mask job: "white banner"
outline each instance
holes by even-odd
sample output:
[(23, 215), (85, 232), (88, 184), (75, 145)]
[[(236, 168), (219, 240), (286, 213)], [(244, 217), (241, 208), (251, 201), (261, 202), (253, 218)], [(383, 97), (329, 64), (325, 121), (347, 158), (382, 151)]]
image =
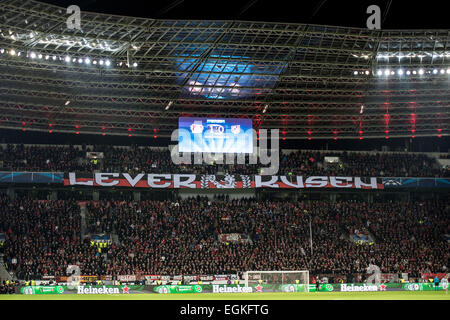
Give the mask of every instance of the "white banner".
[(124, 282), (131, 282), (136, 281), (136, 276), (134, 275), (118, 275), (117, 277), (119, 281)]

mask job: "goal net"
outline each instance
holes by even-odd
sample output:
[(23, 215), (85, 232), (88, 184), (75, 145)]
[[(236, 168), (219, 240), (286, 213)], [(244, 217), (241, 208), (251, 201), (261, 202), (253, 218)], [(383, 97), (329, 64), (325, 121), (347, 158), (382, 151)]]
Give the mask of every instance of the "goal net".
[(244, 273), (245, 287), (252, 287), (254, 292), (309, 292), (309, 270), (303, 270), (301, 271), (248, 271)]

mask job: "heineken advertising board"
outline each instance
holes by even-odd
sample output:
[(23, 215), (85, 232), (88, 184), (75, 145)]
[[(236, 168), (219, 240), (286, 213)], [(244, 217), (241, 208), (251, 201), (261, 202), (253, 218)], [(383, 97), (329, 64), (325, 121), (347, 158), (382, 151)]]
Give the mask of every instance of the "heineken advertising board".
[(200, 293), (204, 290), (203, 289), (201, 285), (165, 285), (161, 286), (157, 286), (153, 289), (155, 293), (160, 293), (164, 294), (169, 293)]
[(131, 286), (123, 285), (119, 286), (109, 285), (94, 285), (78, 286), (27, 286), (21, 287), (20, 292), (22, 294), (88, 294), (126, 294), (139, 292), (144, 290), (144, 285), (129, 285)]
[(26, 287), (21, 287), (20, 292), (22, 294), (61, 294), (65, 292), (64, 286), (24, 286)]
[[(402, 284), (402, 290), (411, 291), (432, 291), (436, 290), (435, 287), (434, 283), (406, 283)], [(437, 289), (439, 291), (444, 290), (441, 283), (440, 283)]]
[[(269, 292), (304, 292), (304, 284), (252, 284), (248, 287), (241, 285), (232, 284), (228, 285), (223, 284), (219, 285), (207, 284), (209, 285), (166, 285), (154, 286), (132, 285), (124, 285), (116, 286), (112, 285), (72, 286), (23, 286), (20, 290), (20, 294), (117, 294), (150, 293), (162, 294), (177, 293), (246, 293)], [(340, 284), (320, 284), (318, 292), (367, 292), (390, 291), (435, 291), (434, 283), (389, 283), (376, 285), (361, 283), (353, 284), (344, 283)], [(315, 284), (309, 284), (309, 292), (314, 292), (317, 290)], [(440, 284), (437, 289), (442, 292), (443, 288)]]

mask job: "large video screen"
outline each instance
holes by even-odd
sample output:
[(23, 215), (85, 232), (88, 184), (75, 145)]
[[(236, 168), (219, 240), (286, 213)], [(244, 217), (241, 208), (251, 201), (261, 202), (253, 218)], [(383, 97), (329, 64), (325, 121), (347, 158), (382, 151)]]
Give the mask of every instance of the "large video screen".
[(179, 117), (179, 152), (200, 152), (223, 153), (253, 153), (252, 119), (223, 118), (207, 118)]

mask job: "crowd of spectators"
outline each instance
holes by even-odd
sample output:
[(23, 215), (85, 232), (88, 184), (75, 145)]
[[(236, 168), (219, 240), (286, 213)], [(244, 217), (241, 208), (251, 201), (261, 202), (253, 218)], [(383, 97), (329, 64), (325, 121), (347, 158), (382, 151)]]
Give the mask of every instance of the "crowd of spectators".
[(10, 282), (5, 280), (0, 283), (0, 294), (14, 294), (15, 292), (15, 286), (19, 284), (14, 283), (16, 282)]
[[(378, 263), (383, 272), (412, 272), (441, 271), (448, 259), (448, 246), (442, 235), (449, 232), (448, 204), (443, 202), (393, 202), (386, 203), (338, 202), (334, 203), (318, 201), (312, 203), (245, 200), (212, 201), (205, 198), (178, 201), (104, 202), (93, 202), (88, 205), (91, 224), (105, 225), (105, 229), (118, 234), (120, 243), (109, 248), (107, 274), (118, 274), (140, 273), (149, 274), (214, 274), (247, 270), (298, 270), (307, 269), (314, 273), (335, 273), (364, 272), (370, 261)], [(349, 230), (367, 230), (375, 237), (375, 245), (357, 245), (348, 239)], [(248, 235), (252, 243), (221, 243), (218, 234), (237, 233)], [(310, 255), (308, 221), (312, 216), (313, 242), (313, 256)]]
[[(3, 197), (0, 202), (0, 231), (6, 234), (5, 254), (8, 270), (12, 271), (21, 279), (38, 279), (45, 275), (64, 275), (69, 264), (79, 265), (83, 274), (92, 275), (161, 274), (173, 275), (234, 273), (247, 270), (309, 270), (313, 274), (335, 274), (364, 273), (369, 263), (377, 264), (383, 273), (401, 273), (442, 272), (448, 263), (449, 246), (443, 235), (450, 233), (449, 214), (450, 206), (448, 201), (402, 202), (337, 202), (315, 201), (310, 202), (260, 201), (253, 199), (229, 200), (209, 200), (205, 196), (177, 201), (93, 201), (87, 203), (87, 227), (90, 232), (116, 234), (119, 241), (109, 246), (100, 254), (95, 246), (91, 245), (89, 239), (81, 240), (79, 206), (73, 201), (35, 201), (23, 199), (14, 202)], [(358, 244), (350, 240), (349, 234), (353, 230), (366, 230), (375, 239), (373, 244)], [(249, 238), (250, 242), (223, 242), (219, 234), (239, 233)], [(311, 254), (309, 232), (310, 218), (313, 234), (313, 249)]]
[[(428, 177), (449, 176), (449, 172), (440, 168), (436, 160), (423, 154), (387, 153), (377, 153), (373, 154), (361, 152), (346, 152), (338, 153), (319, 151), (299, 151), (280, 156), (280, 174), (285, 175), (321, 175), (336, 176), (389, 177)], [(335, 163), (328, 163), (324, 161), (325, 157), (337, 157), (340, 159)]]
[(76, 171), (92, 171), (92, 166), (85, 158), (86, 153), (72, 146), (34, 146), (36, 145), (27, 146), (20, 144), (15, 145), (9, 144), (5, 146), (0, 146), (0, 170), (5, 171), (27, 171), (48, 172), (63, 171), (61, 172)]
[(31, 279), (38, 279), (46, 275), (61, 276), (66, 275), (66, 269), (68, 265), (73, 264), (83, 265), (82, 272), (87, 273), (101, 273), (102, 261), (101, 256), (97, 254), (96, 248), (90, 246), (89, 239), (81, 240), (81, 224), (80, 208), (76, 202), (59, 200), (51, 201), (41, 201), (22, 198), (13, 201), (3, 195), (0, 199), (0, 232), (5, 233), (5, 241), (3, 246), (5, 263), (8, 269), (14, 272), (18, 278), (26, 280)]
[[(0, 170), (7, 171), (67, 171), (90, 172), (97, 169), (103, 172), (154, 173), (184, 173), (213, 174), (222, 173), (251, 175), (260, 173), (260, 168), (268, 166), (260, 164), (249, 164), (248, 155), (244, 164), (219, 164), (214, 162), (206, 164), (194, 164), (194, 157), (190, 158), (192, 163), (182, 163), (177, 165), (173, 163), (170, 152), (167, 148), (156, 148), (132, 146), (128, 147), (104, 146), (84, 146), (81, 150), (71, 146), (40, 146), (8, 145), (4, 148), (0, 147)], [(442, 168), (435, 159), (424, 154), (388, 153), (345, 152), (341, 153), (330, 151), (299, 151), (280, 155), (279, 175), (320, 175), (343, 176), (402, 177), (450, 177), (450, 172), (449, 168)], [(103, 152), (103, 157), (94, 165), (86, 156), (87, 151)], [(335, 163), (328, 163), (324, 161), (326, 156), (334, 156), (340, 159)]]

